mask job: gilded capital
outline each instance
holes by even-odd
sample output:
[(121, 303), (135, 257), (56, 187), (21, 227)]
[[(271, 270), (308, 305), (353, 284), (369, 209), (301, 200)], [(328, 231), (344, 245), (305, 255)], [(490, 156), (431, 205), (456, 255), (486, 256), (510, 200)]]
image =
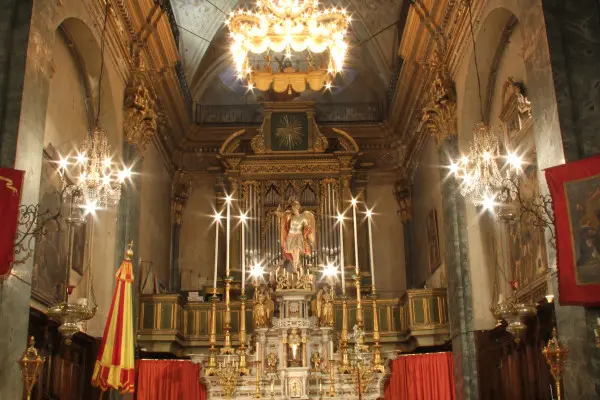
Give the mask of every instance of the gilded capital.
[(125, 91), (124, 108), (124, 134), (127, 142), (136, 146), (142, 153), (146, 146), (157, 132), (158, 122), (158, 117), (155, 108), (155, 102), (151, 93), (144, 79), (144, 74), (140, 67), (133, 70), (131, 74), (131, 78)]
[(435, 51), (430, 64), (431, 65), (433, 78), (430, 85), (426, 98), (426, 102), (422, 110), (422, 120), (428, 132), (433, 134), (438, 144), (449, 136), (453, 136), (457, 134), (456, 95), (455, 85), (439, 53)]

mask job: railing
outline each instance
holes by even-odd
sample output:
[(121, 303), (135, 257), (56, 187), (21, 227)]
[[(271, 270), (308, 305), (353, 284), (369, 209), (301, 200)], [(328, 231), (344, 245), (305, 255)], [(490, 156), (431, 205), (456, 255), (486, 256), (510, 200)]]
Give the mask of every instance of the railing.
[[(221, 125), (226, 124), (237, 125), (241, 124), (250, 125), (260, 125), (263, 121), (263, 106), (259, 104), (227, 105), (205, 105), (197, 103), (194, 106), (194, 122), (201, 125), (206, 125), (217, 124)], [(315, 103), (315, 118), (318, 123), (353, 122), (381, 122), (384, 118), (385, 107), (382, 103), (372, 102), (367, 103)]]
[[(206, 348), (209, 343), (209, 334), (212, 306), (211, 302), (197, 302), (185, 303), (179, 294), (140, 295), (140, 312), (137, 335), (141, 346), (152, 351), (163, 351), (177, 353), (185, 353), (186, 349)], [(381, 299), (377, 301), (381, 342), (390, 344), (406, 342), (416, 338), (417, 346), (429, 346), (448, 342), (450, 332), (447, 312), (446, 289), (441, 289), (408, 290), (400, 299)], [(232, 341), (237, 344), (240, 327), (240, 302), (235, 301), (230, 304)], [(364, 324), (367, 335), (366, 340), (370, 343), (373, 327), (373, 314), (372, 301), (364, 298), (363, 305)], [(223, 342), (225, 303), (219, 302), (216, 308), (216, 325), (217, 341)], [(348, 300), (348, 324), (350, 331), (356, 322), (356, 300)], [(335, 302), (335, 329), (339, 332), (342, 327), (342, 307), (340, 299)], [(246, 303), (246, 331), (252, 333), (252, 300)]]

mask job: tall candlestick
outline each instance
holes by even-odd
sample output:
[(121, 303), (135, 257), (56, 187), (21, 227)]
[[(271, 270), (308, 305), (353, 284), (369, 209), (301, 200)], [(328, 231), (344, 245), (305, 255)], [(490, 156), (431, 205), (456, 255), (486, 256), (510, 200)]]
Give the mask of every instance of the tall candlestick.
[(372, 287), (372, 293), (374, 294), (376, 293), (375, 272), (374, 262), (373, 255), (373, 251), (372, 228), (372, 211), (367, 208), (368, 229), (369, 251), (369, 257), (371, 273)]
[(230, 215), (231, 203), (232, 199), (231, 195), (227, 195), (226, 198), (227, 209), (226, 214), (226, 242), (226, 276), (229, 277), (230, 273)]
[(241, 247), (242, 261), (241, 259), (242, 265), (242, 271), (241, 294), (244, 295), (245, 293), (246, 270), (246, 265), (245, 242), (245, 230), (246, 214), (242, 214), (241, 217)]
[(213, 289), (213, 295), (216, 295), (217, 282), (218, 268), (218, 260), (219, 238), (219, 227), (221, 215), (220, 213), (216, 213), (215, 216), (215, 253), (214, 266)]
[(343, 224), (343, 215), (339, 213), (338, 217), (340, 242), (339, 241), (340, 249), (339, 257), (340, 261), (340, 268), (342, 287), (342, 293), (345, 294), (345, 274), (344, 255), (344, 251)]
[(356, 212), (357, 204), (357, 199), (353, 197), (352, 201), (353, 217), (354, 239), (354, 245), (355, 267), (355, 271), (357, 275), (360, 273), (359, 269), (358, 248), (357, 222)]

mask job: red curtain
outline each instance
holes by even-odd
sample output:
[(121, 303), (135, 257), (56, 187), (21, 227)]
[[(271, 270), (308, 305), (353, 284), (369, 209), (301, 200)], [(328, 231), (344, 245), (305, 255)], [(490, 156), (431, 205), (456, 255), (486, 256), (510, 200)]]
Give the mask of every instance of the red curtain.
[(435, 353), (431, 354), (401, 356), (392, 361), (391, 368), (392, 373), (388, 382), (385, 393), (385, 400), (455, 400), (455, 395), (454, 380), (453, 376), (454, 372), (452, 353)]
[(200, 382), (200, 365), (190, 361), (170, 360), (136, 360), (136, 374), (135, 397), (138, 400), (206, 400), (206, 391), (204, 386)]

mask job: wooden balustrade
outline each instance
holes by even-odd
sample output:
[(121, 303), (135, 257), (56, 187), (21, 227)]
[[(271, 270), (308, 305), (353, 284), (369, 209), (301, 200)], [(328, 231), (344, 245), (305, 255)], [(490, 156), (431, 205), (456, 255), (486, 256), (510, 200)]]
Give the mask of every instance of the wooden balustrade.
[[(185, 302), (180, 294), (161, 294), (159, 295), (141, 295), (137, 337), (141, 346), (147, 350), (170, 352), (181, 355), (195, 353), (208, 347), (212, 306), (211, 302)], [(386, 348), (394, 348), (409, 351), (419, 346), (439, 345), (448, 341), (450, 332), (446, 294), (446, 289), (419, 289), (407, 291), (400, 299), (381, 299), (377, 300), (381, 341)], [(231, 301), (232, 332), (233, 344), (238, 345), (240, 325), (240, 301)], [(363, 301), (364, 320), (367, 343), (371, 341), (373, 322), (372, 301), (366, 297)], [(224, 302), (218, 302), (216, 309), (216, 330), (218, 343), (223, 341), (223, 327), (225, 306)], [(341, 299), (335, 302), (335, 331), (341, 331), (342, 321)], [(251, 333), (253, 329), (252, 313), (253, 301), (246, 301), (246, 330)], [(348, 300), (350, 332), (356, 321), (356, 300)]]

